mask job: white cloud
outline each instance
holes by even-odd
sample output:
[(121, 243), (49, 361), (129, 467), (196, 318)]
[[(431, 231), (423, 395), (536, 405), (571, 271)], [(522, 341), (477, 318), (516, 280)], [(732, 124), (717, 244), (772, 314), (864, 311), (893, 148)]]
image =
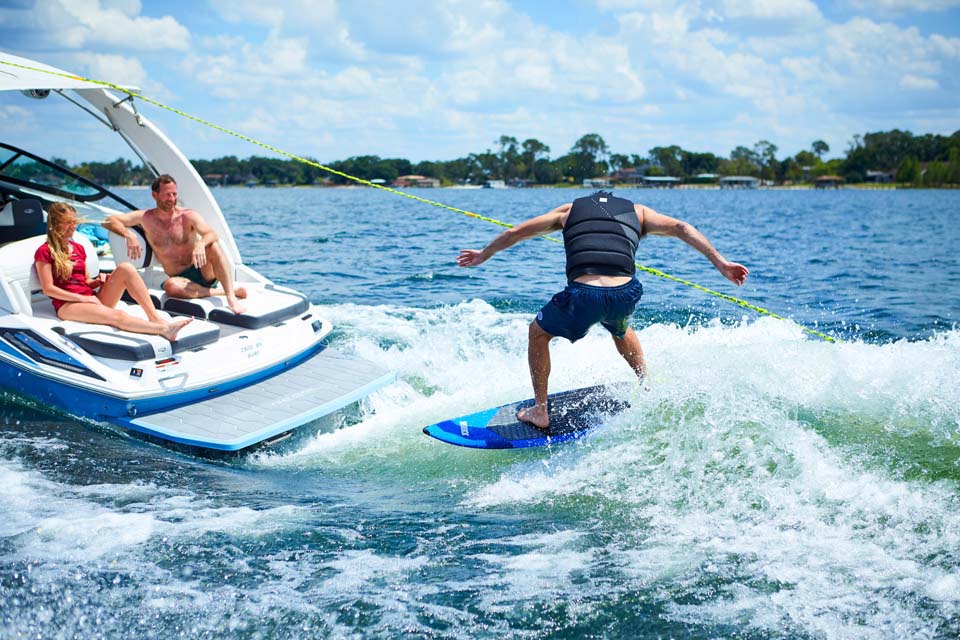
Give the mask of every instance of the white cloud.
[[(210, 5), (224, 19), (233, 23), (252, 23), (273, 28), (300, 25), (310, 30), (325, 29), (338, 23), (338, 4), (336, 0), (279, 0), (267, 3), (260, 0), (210, 0)], [(369, 5), (366, 10), (370, 10)]]
[(8, 105), (0, 105), (0, 125), (3, 125), (5, 129), (20, 128), (27, 128), (32, 119), (32, 112), (17, 105), (10, 104)]
[(130, 86), (142, 88), (147, 80), (148, 75), (139, 60), (115, 55), (83, 53), (73, 55), (73, 59), (90, 71), (88, 77), (109, 82), (123, 86)]
[(960, 0), (848, 0), (847, 4), (854, 10), (891, 15), (919, 12), (937, 12), (960, 6)]
[(261, 0), (211, 0), (211, 7), (223, 18), (230, 23), (251, 24), (269, 27), (272, 33), (282, 33), (288, 36), (310, 36), (313, 49), (339, 58), (350, 59), (362, 59), (366, 56), (363, 47), (352, 39), (347, 23), (340, 18), (336, 0), (282, 0), (266, 3)]
[[(540, 138), (561, 155), (582, 133), (599, 131), (618, 152), (636, 153), (661, 144), (701, 145), (687, 148), (719, 152), (766, 137), (787, 153), (821, 136), (839, 150), (851, 135), (878, 126), (909, 128), (930, 122), (948, 123), (960, 72), (960, 38), (862, 16), (842, 23), (832, 22), (810, 0), (593, 0), (605, 31), (592, 23), (563, 29), (535, 21), (509, 0), (470, 0), (348, 3), (331, 0), (212, 0), (203, 24), (217, 25), (194, 39), (174, 18), (143, 18), (141, 0), (41, 0), (32, 12), (0, 10), (0, 21), (12, 14), (41, 45), (60, 52), (47, 62), (109, 80), (141, 85), (149, 96), (163, 87), (150, 87), (152, 65), (162, 58), (182, 78), (174, 103), (236, 129), (327, 158), (368, 153), (438, 159), (487, 148), (500, 134)], [(918, 0), (909, 6), (931, 11), (959, 4)], [(880, 0), (885, 12), (907, 4)], [(860, 15), (877, 15), (872, 2)], [(163, 56), (148, 53), (163, 43)]]
[(717, 9), (720, 15), (730, 18), (750, 18), (788, 22), (818, 20), (822, 18), (819, 8), (809, 0), (721, 0)]
[(185, 74), (206, 85), (218, 96), (236, 99), (248, 97), (275, 85), (284, 85), (314, 73), (308, 66), (308, 42), (306, 38), (286, 38), (279, 35), (276, 30), (272, 30), (265, 41), (257, 47), (245, 41), (227, 37), (207, 41), (211, 54), (190, 53), (181, 61), (180, 68)]
[(924, 77), (920, 77), (910, 74), (906, 74), (901, 78), (900, 83), (901, 88), (919, 90), (931, 90), (939, 88), (939, 85), (936, 80)]
[(138, 16), (142, 9), (142, 3), (138, 0), (101, 0), (100, 5), (106, 9), (114, 9), (119, 11), (130, 17), (134, 17)]
[[(185, 59), (184, 71), (211, 86), (213, 94), (234, 100), (253, 93), (268, 101), (286, 87), (311, 93), (313, 122), (357, 121), (364, 117), (391, 127), (390, 118), (430, 117), (427, 110), (470, 108), (477, 118), (483, 111), (510, 112), (529, 104), (542, 113), (541, 104), (553, 111), (583, 102), (607, 105), (640, 100), (646, 89), (631, 60), (628, 47), (614, 38), (574, 37), (533, 25), (526, 17), (511, 13), (503, 2), (495, 1), (446, 5), (405, 6), (396, 16), (368, 11), (362, 16), (353, 15), (356, 9), (326, 10), (292, 24), (293, 8), (300, 5), (297, 1), (283, 4), (276, 14), (261, 18), (272, 25), (268, 41), (261, 44), (209, 39), (203, 42), (216, 48), (214, 55), (191, 54)], [(332, 29), (338, 29), (362, 59), (344, 67), (319, 60), (315, 46)], [(299, 44), (287, 57), (296, 64), (279, 65), (272, 59), (280, 42)], [(276, 100), (276, 112), (298, 117), (289, 103)], [(244, 1), (236, 9), (241, 15), (256, 15), (256, 6)], [(322, 105), (339, 104), (344, 115), (331, 113)], [(289, 39), (291, 33), (304, 34), (300, 39)]]
[[(890, 74), (909, 73), (924, 75), (935, 75), (942, 71), (942, 61), (938, 54), (949, 41), (945, 39), (937, 42), (922, 36), (915, 27), (902, 28), (890, 23), (878, 23), (865, 18), (855, 18), (844, 24), (832, 26), (826, 32), (823, 63), (842, 73), (863, 80), (877, 90), (883, 90)], [(952, 39), (954, 46), (959, 42)]]
[(140, 9), (139, 2), (131, 1), (109, 2), (107, 7), (98, 0), (38, 0), (32, 13), (33, 26), (37, 31), (37, 35), (49, 43), (73, 49), (101, 49), (111, 47), (140, 51), (185, 50), (189, 47), (190, 36), (189, 31), (169, 15), (159, 18), (139, 17), (130, 12)]

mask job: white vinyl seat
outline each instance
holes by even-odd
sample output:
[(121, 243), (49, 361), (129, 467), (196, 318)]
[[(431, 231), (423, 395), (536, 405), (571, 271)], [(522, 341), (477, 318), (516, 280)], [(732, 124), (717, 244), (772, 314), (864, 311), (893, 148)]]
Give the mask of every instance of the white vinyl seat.
[[(211, 343), (219, 339), (220, 329), (215, 323), (194, 321), (181, 330), (173, 344), (162, 337), (121, 331), (110, 326), (59, 320), (50, 299), (42, 293), (34, 262), (34, 253), (46, 240), (46, 236), (36, 236), (5, 245), (0, 250), (0, 302), (6, 295), (8, 311), (55, 321), (54, 330), (71, 339), (92, 355), (123, 360), (139, 360), (164, 357)], [(72, 239), (85, 247), (87, 274), (93, 278), (100, 273), (100, 262), (92, 243), (82, 234), (78, 234)], [(117, 306), (130, 314), (146, 317), (137, 304), (130, 305), (120, 301)]]
[(253, 283), (242, 283), (249, 293), (244, 302), (247, 311), (241, 314), (235, 314), (229, 308), (223, 296), (189, 299), (172, 297), (162, 291), (163, 283), (168, 277), (157, 262), (154, 254), (141, 229), (137, 227), (130, 227), (141, 249), (139, 258), (131, 259), (128, 254), (127, 239), (113, 232), (109, 232), (109, 242), (116, 263), (128, 262), (141, 271), (151, 293), (159, 297), (156, 305), (168, 313), (187, 315), (217, 323), (248, 329), (256, 329), (285, 321), (305, 312), (309, 307), (309, 301), (302, 295), (293, 290), (269, 284)]
[(242, 301), (247, 311), (236, 315), (228, 306), (224, 296), (214, 296), (206, 298), (188, 299), (175, 298), (164, 294), (161, 299), (161, 308), (166, 311), (208, 320), (212, 322), (249, 329), (257, 329), (282, 322), (294, 318), (308, 310), (309, 302), (306, 297), (292, 290), (271, 284), (257, 284), (243, 283), (249, 296)]

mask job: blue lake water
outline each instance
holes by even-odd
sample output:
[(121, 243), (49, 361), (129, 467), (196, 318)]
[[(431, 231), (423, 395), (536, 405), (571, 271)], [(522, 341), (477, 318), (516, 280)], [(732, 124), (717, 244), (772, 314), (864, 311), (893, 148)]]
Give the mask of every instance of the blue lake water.
[[(697, 226), (727, 258), (747, 264), (752, 275), (741, 289), (723, 280), (703, 257), (673, 238), (645, 238), (638, 252), (639, 262), (756, 304), (791, 320), (774, 320), (675, 283), (641, 274), (646, 293), (634, 321), (651, 366), (652, 390), (633, 398), (633, 407), (581, 441), (549, 449), (489, 453), (449, 447), (421, 435), (424, 424), (530, 395), (524, 342), (530, 317), (563, 283), (563, 249), (539, 239), (514, 247), (474, 270), (454, 266), (458, 248), (482, 248), (499, 230), (496, 226), (382, 192), (359, 189), (216, 189), (246, 262), (276, 281), (304, 291), (334, 321), (333, 346), (394, 368), (400, 380), (351, 410), (317, 423), (282, 449), (223, 461), (193, 457), (133, 438), (112, 427), (80, 423), (4, 400), (0, 428), (0, 637), (463, 638), (956, 638), (960, 633), (960, 265), (960, 191), (616, 191)], [(578, 343), (554, 342), (552, 390), (630, 379), (630, 373), (601, 329)], [(587, 192), (538, 190), (419, 190), (418, 195), (511, 223)], [(833, 344), (803, 333), (804, 325), (843, 339)], [(149, 192), (129, 189), (123, 196), (148, 205)]]

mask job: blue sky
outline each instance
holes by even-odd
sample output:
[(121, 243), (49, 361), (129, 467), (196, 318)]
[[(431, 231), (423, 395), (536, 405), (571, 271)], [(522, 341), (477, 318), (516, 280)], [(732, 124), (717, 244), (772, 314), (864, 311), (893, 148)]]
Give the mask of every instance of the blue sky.
[[(552, 2), (493, 0), (444, 1), (228, 0), (144, 2), (138, 0), (0, 0), (0, 49), (89, 77), (139, 87), (149, 96), (291, 152), (327, 161), (366, 154), (422, 160), (447, 160), (493, 148), (500, 135), (538, 139), (550, 146), (552, 158), (564, 154), (584, 133), (600, 133), (613, 152), (645, 155), (651, 147), (673, 144), (727, 156), (734, 147), (768, 140), (779, 147), (778, 157), (795, 154), (820, 138), (831, 146), (830, 156), (842, 154), (855, 134), (898, 128), (915, 132), (949, 134), (960, 128), (960, 0), (841, 0), (832, 4), (799, 0), (571, 0)], [(60, 100), (32, 101), (8, 92), (0, 93), (0, 139), (71, 160), (108, 160), (132, 154)], [(147, 105), (140, 106), (190, 158), (267, 155), (264, 150)]]

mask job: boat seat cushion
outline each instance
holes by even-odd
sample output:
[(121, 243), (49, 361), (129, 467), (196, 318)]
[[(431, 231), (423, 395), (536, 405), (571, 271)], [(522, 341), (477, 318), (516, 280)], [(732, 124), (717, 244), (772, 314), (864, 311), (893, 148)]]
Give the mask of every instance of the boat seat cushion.
[(162, 358), (215, 342), (220, 337), (220, 328), (214, 324), (200, 320), (195, 320), (179, 331), (176, 341), (170, 342), (161, 336), (134, 333), (120, 330), (109, 326), (69, 321), (62, 321), (54, 330), (69, 338), (90, 354), (101, 357), (127, 361), (136, 361)]
[(112, 231), (108, 232), (107, 236), (113, 258), (116, 264), (127, 262), (131, 264), (138, 270), (142, 270), (154, 264), (154, 259), (152, 248), (147, 242), (143, 231), (140, 226), (135, 226), (130, 228), (136, 240), (140, 246), (140, 256), (136, 259), (131, 259), (128, 254), (126, 238)]
[(162, 298), (162, 309), (167, 312), (193, 316), (215, 322), (248, 329), (257, 329), (287, 320), (305, 312), (309, 307), (309, 302), (304, 296), (294, 291), (270, 284), (264, 285), (253, 285), (244, 282), (243, 286), (248, 290), (248, 297), (243, 301), (247, 309), (245, 313), (235, 314), (229, 309), (223, 296), (213, 296), (208, 298), (188, 299), (175, 298), (164, 294)]
[(0, 244), (5, 244), (10, 242), (45, 234), (45, 213), (42, 207), (42, 201), (35, 199), (10, 200), (0, 208)]
[[(34, 253), (46, 240), (46, 235), (40, 235), (10, 243), (0, 248), (0, 272), (10, 287), (19, 287), (24, 296), (16, 298), (23, 307), (10, 310), (34, 316), (34, 306), (48, 298), (41, 293), (41, 287), (34, 263)], [(89, 239), (84, 234), (76, 234), (72, 239), (83, 246), (87, 257), (86, 266), (89, 277), (96, 277), (100, 270), (99, 258)], [(24, 301), (32, 301), (33, 305), (23, 304)]]

